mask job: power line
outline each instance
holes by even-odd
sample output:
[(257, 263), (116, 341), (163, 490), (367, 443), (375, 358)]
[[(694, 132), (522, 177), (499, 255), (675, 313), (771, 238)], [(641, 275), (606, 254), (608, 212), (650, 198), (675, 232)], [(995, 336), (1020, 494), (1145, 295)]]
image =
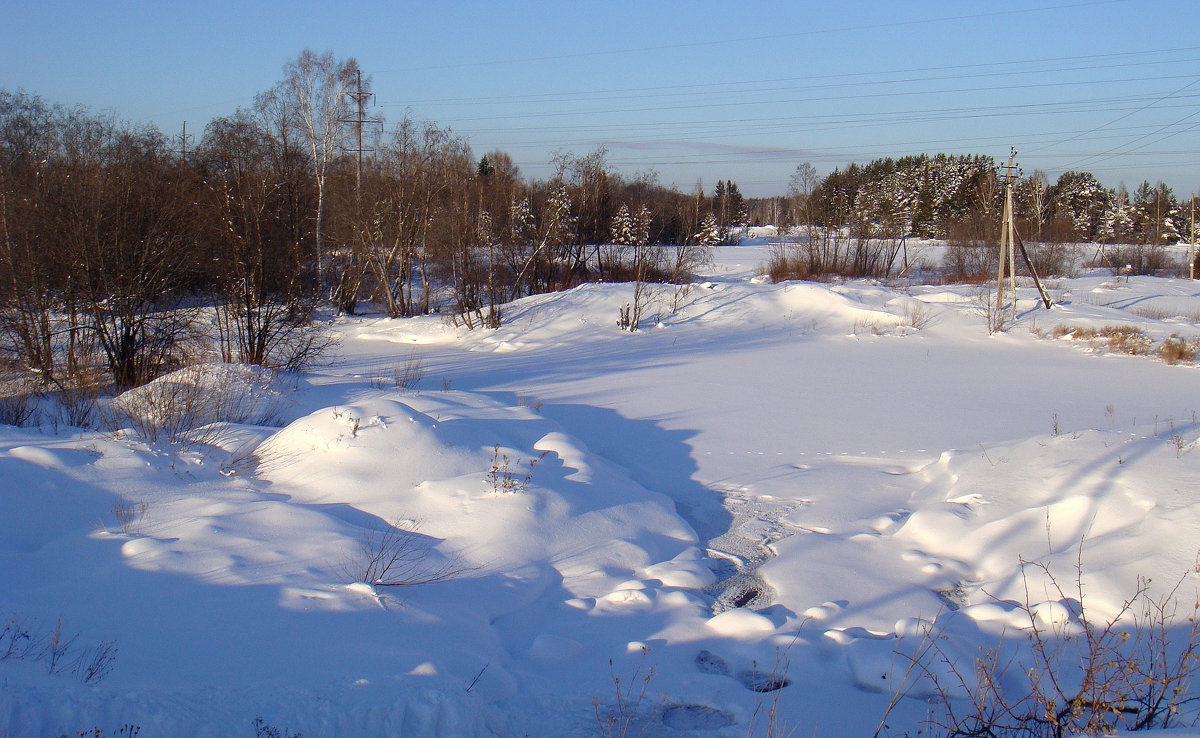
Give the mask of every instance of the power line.
[(484, 61), (410, 67), (386, 71), (381, 73), (401, 73), (453, 69), (461, 69), (508, 64), (520, 64), (558, 61), (651, 52), (712, 47), (748, 43), (758, 43), (823, 35), (907, 27), (931, 24), (1034, 14), (1067, 9), (1075, 9), (1128, 2), (1128, 0), (1089, 0), (1089, 1), (1026, 9), (997, 10), (991, 12), (869, 24), (744, 37), (739, 38), (671, 44), (555, 55), (505, 59), (492, 59)]
[[(420, 99), (399, 102), (381, 101), (380, 106), (415, 105), (488, 105), (500, 103), (575, 102), (581, 98), (602, 99), (622, 99), (618, 97), (592, 97), (627, 93), (641, 97), (648, 93), (657, 93), (661, 96), (674, 97), (698, 94), (731, 94), (743, 87), (803, 81), (808, 83), (797, 89), (812, 89), (858, 87), (882, 84), (894, 84), (961, 79), (1084, 71), (1093, 71), (1103, 60), (1133, 56), (1145, 56), (1200, 50), (1199, 46), (1172, 49), (1058, 57), (1028, 60), (928, 67), (880, 71), (801, 76), (727, 82), (717, 82), (545, 93), (527, 93), (519, 95)], [(1198, 58), (1190, 58), (1105, 64), (1105, 69), (1194, 63)], [(980, 72), (973, 74), (950, 74), (954, 71), (1030, 64), (1045, 64), (1042, 68)], [(876, 80), (838, 81), (874, 76), (901, 78)], [(924, 72), (943, 72), (937, 76), (913, 77), (905, 76)], [(758, 88), (751, 92), (772, 92), (790, 88)], [(1074, 62), (1077, 66), (1063, 66), (1067, 62)], [(826, 81), (821, 84), (810, 84), (814, 81)]]

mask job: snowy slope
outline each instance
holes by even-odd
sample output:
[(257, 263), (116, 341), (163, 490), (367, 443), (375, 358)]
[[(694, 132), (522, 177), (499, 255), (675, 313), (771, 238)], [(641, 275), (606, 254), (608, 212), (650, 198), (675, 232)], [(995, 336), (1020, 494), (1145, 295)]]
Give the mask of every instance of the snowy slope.
[[(633, 296), (630, 285), (591, 285), (509, 304), (500, 330), (466, 332), (435, 317), (393, 320), (370, 316), (339, 319), (340, 356), (297, 378), (275, 378), (275, 406), (206, 434), (206, 443), (185, 449), (123, 433), (4, 428), (0, 439), (0, 614), (43, 646), (0, 662), (0, 736), (37, 736), (136, 723), (144, 736), (254, 735), (253, 719), (308, 736), (436, 735), (453, 736), (597, 735), (614, 713), (648, 736), (767, 734), (765, 710), (806, 735), (857, 736), (875, 733), (926, 621), (955, 635), (945, 652), (963, 660), (1020, 631), (1022, 602), (1062, 605), (1043, 579), (1022, 577), (1021, 559), (1043, 563), (1072, 586), (1077, 559), (1092, 613), (1115, 613), (1143, 575), (1194, 596), (1198, 532), (1200, 371), (1046, 335), (1056, 326), (1138, 325), (1154, 339), (1199, 333), (1200, 293), (1187, 281), (1090, 275), (1052, 285), (1059, 306), (1046, 313), (1025, 290), (1015, 325), (989, 336), (975, 287), (890, 287), (872, 283), (772, 285), (754, 276), (764, 249), (722, 248), (707, 281), (686, 288), (656, 287), (641, 331), (618, 330), (617, 311)], [(394, 526), (405, 529), (415, 577), (451, 571), (451, 580), (408, 587), (361, 582), (359, 545)], [(915, 731), (927, 710), (920, 685), (887, 716), (895, 734)], [(72, 642), (51, 675), (43, 645), (59, 620)], [(85, 684), (86, 670), (106, 642), (116, 648), (110, 674)]]

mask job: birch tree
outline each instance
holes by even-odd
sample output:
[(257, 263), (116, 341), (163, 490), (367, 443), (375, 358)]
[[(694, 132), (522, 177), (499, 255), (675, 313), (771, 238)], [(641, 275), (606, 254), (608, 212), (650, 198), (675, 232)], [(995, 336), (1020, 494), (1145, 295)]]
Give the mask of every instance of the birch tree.
[(306, 49), (283, 67), (284, 78), (268, 95), (277, 97), (286, 108), (307, 144), (310, 165), (316, 191), (316, 202), (313, 230), (318, 282), (323, 290), (325, 286), (325, 252), (323, 240), (323, 226), (330, 169), (344, 140), (345, 132), (343, 121), (348, 114), (350, 101), (347, 94), (359, 65), (354, 59), (337, 60), (329, 50), (321, 54)]

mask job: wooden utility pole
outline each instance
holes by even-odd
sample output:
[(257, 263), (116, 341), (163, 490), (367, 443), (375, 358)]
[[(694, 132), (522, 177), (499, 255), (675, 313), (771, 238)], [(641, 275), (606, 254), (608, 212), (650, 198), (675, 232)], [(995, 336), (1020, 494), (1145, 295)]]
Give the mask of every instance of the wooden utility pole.
[(1190, 246), (1189, 251), (1189, 278), (1195, 280), (1196, 244), (1196, 222), (1195, 218), (1196, 202), (1196, 196), (1194, 193), (1191, 202), (1191, 217), (1190, 221), (1189, 242)]
[(1005, 270), (1007, 266), (1014, 319), (1016, 314), (1015, 251), (1019, 249), (1024, 263), (1032, 278), (1045, 308), (1050, 309), (1053, 303), (1040, 280), (1035, 267), (1015, 226), (1015, 217), (1013, 205), (1013, 186), (1016, 175), (1014, 161), (1017, 149), (1011, 148), (1008, 162), (1005, 168), (1005, 199), (999, 257), (996, 315), (1000, 315), (1004, 307), (1004, 282)]
[(1010, 154), (1005, 170), (1005, 194), (1002, 229), (999, 249), (996, 313), (999, 317), (1005, 306), (1005, 272), (1007, 268), (1014, 318), (1016, 311), (1015, 254), (1015, 238), (1014, 234), (1012, 185), (1014, 176), (1016, 148), (1010, 148)]
[(374, 93), (366, 92), (362, 89), (361, 70), (356, 70), (356, 86), (355, 90), (344, 93), (354, 101), (356, 114), (354, 117), (341, 119), (340, 122), (354, 124), (356, 133), (356, 148), (352, 150), (356, 155), (356, 196), (361, 196), (362, 157), (363, 153), (374, 152), (374, 149), (363, 149), (363, 124), (376, 123), (382, 125), (382, 121), (377, 118), (365, 118), (365, 110), (366, 102), (372, 97)]

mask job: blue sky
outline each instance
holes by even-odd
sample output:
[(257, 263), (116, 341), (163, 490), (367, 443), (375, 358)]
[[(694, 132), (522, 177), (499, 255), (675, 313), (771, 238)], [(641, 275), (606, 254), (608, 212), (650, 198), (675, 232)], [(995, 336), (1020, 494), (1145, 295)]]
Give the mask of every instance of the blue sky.
[(280, 78), (283, 64), (305, 48), (356, 58), (377, 94), (377, 113), (394, 123), (406, 116), (447, 126), (469, 140), (477, 156), (497, 148), (508, 152), (527, 176), (546, 177), (555, 150), (586, 154), (604, 145), (611, 164), (627, 175), (654, 170), (662, 183), (690, 191), (700, 180), (709, 191), (718, 179), (734, 179), (748, 196), (783, 194), (798, 162), (810, 161), (822, 175), (852, 161), (919, 153), (980, 153), (1002, 158), (1016, 145), (1023, 170), (1044, 169), (1053, 181), (1064, 169), (1092, 170), (1107, 186), (1164, 180), (1182, 197), (1200, 187), (1200, 4), (1193, 0), (1014, 0), (1006, 5), (988, 1), (684, 2), (525, 3), (327, 2), (75, 3), (44, 0), (9, 8), (0, 29), (0, 86), (37, 93), (51, 101), (111, 110), (126, 120), (154, 123), (166, 133), (201, 132), (206, 121), (246, 105)]

